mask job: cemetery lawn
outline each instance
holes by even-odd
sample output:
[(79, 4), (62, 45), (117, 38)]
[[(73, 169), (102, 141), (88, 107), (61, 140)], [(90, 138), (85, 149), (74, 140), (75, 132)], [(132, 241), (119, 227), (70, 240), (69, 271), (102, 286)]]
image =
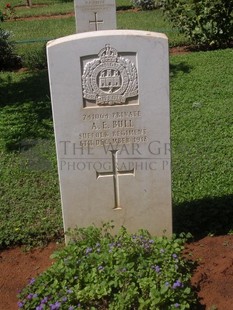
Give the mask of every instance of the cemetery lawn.
[[(232, 285), (232, 257), (233, 236), (227, 233), (233, 232), (233, 205), (231, 164), (232, 152), (232, 105), (231, 101), (232, 69), (231, 65), (232, 49), (193, 53), (171, 56), (171, 121), (173, 164), (173, 205), (174, 233), (191, 232), (197, 241), (189, 244), (185, 255), (197, 261), (199, 265), (192, 277), (192, 285), (199, 290), (198, 295), (206, 309), (230, 309), (233, 302)], [(0, 188), (0, 247), (4, 249), (20, 245), (28, 246), (46, 245), (51, 241), (63, 241), (62, 219), (50, 105), (47, 70), (0, 73), (0, 92), (1, 96), (0, 117), (0, 167), (1, 171)], [(51, 264), (49, 257), (59, 245), (50, 242), (49, 247), (24, 254), (18, 248), (2, 252), (0, 270), (1, 275), (0, 286), (7, 289), (1, 290), (0, 299), (5, 309), (16, 309), (16, 292), (27, 284), (29, 278), (36, 276)], [(226, 235), (212, 238), (215, 235)]]
[[(210, 234), (226, 234), (233, 229), (233, 207), (232, 190), (233, 176), (231, 172), (232, 148), (232, 86), (233, 82), (232, 71), (232, 49), (193, 53), (171, 57), (171, 124), (173, 169), (172, 173), (173, 181), (173, 205), (174, 231), (178, 233), (183, 231), (190, 232), (197, 238)], [(0, 148), (1, 154), (0, 161), (1, 172), (0, 188), (1, 192), (0, 203), (0, 248), (22, 244), (28, 245), (45, 243), (53, 239), (60, 238), (62, 230), (61, 210), (58, 183), (48, 82), (47, 70), (23, 72), (0, 72), (0, 92), (1, 96), (0, 117)]]
[[(188, 252), (193, 254), (193, 259), (198, 259), (201, 263), (192, 279), (193, 286), (200, 289), (199, 297), (204, 298), (202, 302), (210, 309), (231, 309), (232, 301), (232, 265), (231, 261), (233, 242), (233, 206), (232, 141), (233, 127), (232, 92), (233, 78), (232, 49), (172, 55), (170, 59), (171, 71), (171, 112), (173, 203), (174, 233), (191, 232), (196, 241), (187, 246)], [(14, 309), (16, 301), (16, 290), (23, 287), (30, 277), (35, 276), (50, 265), (49, 255), (59, 246), (49, 242), (63, 241), (62, 220), (50, 101), (48, 78), (46, 69), (32, 71), (23, 69), (17, 72), (0, 72), (0, 246), (1, 250), (21, 245), (28, 247), (51, 244), (47, 248), (29, 253), (25, 256), (18, 248), (1, 252), (1, 272), (0, 287), (5, 287), (8, 279), (12, 294), (8, 297), (2, 289), (0, 299), (5, 309)], [(74, 33), (75, 27), (74, 16), (63, 19), (25, 21), (8, 21), (1, 24), (2, 28), (12, 30), (16, 41), (37, 40), (36, 44), (17, 44), (17, 51), (29, 62), (43, 63), (44, 43), (49, 39)], [(188, 40), (182, 36), (166, 22), (162, 20), (160, 11), (136, 13), (126, 10), (131, 2), (124, 0), (116, 0), (121, 11), (117, 12), (118, 28), (139, 29), (164, 32), (169, 36), (170, 46), (188, 44)], [(17, 8), (18, 17), (49, 14), (73, 14), (73, 3), (60, 4), (60, 0), (53, 0), (54, 6), (50, 8), (51, 0), (43, 0), (43, 4), (49, 4), (49, 8), (41, 6), (35, 7), (30, 12), (24, 8)], [(12, 0), (11, 5), (19, 5), (19, 0)], [(33, 4), (41, 4), (41, 0), (33, 0)]]
[[(33, 8), (29, 9), (24, 6), (16, 6), (15, 11), (16, 20), (12, 19), (5, 22), (1, 23), (1, 28), (11, 31), (13, 35), (12, 40), (16, 41), (16, 50), (18, 54), (22, 56), (24, 65), (28, 67), (28, 63), (32, 62), (36, 63), (40, 61), (44, 61), (44, 57), (42, 55), (47, 41), (50, 40), (75, 33), (75, 21), (73, 3), (74, 2), (62, 3), (58, 0), (54, 0), (51, 4), (51, 0), (43, 1), (43, 5), (38, 5), (42, 2), (38, 0), (39, 1), (33, 1)], [(117, 3), (117, 21), (118, 29), (134, 29), (161, 32), (165, 33), (169, 38), (169, 42), (170, 46), (187, 45), (189, 44), (189, 40), (179, 33), (177, 29), (173, 28), (168, 21), (163, 19), (163, 13), (159, 10), (135, 12), (132, 8), (130, 1), (124, 0), (119, 0)], [(12, 0), (11, 5), (13, 6), (19, 3), (17, 0)], [(67, 18), (61, 18), (62, 16)]]

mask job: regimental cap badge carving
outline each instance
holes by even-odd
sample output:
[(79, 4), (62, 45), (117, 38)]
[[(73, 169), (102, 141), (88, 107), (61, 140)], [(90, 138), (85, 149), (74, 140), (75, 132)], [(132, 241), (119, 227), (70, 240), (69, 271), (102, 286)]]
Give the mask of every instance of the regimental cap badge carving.
[(93, 102), (97, 105), (102, 106), (127, 104), (127, 99), (138, 96), (138, 79), (137, 70), (135, 64), (129, 59), (119, 56), (117, 50), (113, 48), (108, 44), (102, 49), (101, 49), (98, 55), (99, 57), (85, 64), (82, 77), (83, 98)]

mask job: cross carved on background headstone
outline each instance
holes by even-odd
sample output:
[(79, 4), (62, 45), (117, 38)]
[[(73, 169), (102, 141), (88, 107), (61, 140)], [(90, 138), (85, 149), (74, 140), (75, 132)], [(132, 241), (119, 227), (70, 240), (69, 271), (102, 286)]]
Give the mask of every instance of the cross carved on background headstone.
[(89, 24), (94, 24), (95, 28), (95, 32), (96, 31), (100, 30), (98, 28), (98, 24), (102, 24), (105, 22), (102, 20), (98, 20), (97, 17), (97, 12), (94, 12), (94, 16), (95, 16), (93, 21), (89, 21)]

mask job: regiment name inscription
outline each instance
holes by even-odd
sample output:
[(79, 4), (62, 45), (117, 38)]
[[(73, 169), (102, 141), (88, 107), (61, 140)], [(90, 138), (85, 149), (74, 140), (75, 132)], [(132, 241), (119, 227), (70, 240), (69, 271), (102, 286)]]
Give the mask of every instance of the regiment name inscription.
[[(130, 111), (128, 112), (116, 112), (101, 114), (83, 114), (82, 119), (89, 124), (89, 132), (84, 132), (78, 133), (79, 140), (80, 146), (85, 147), (91, 147), (107, 145), (119, 145), (133, 143), (144, 143), (148, 141), (147, 131), (145, 127), (140, 127), (141, 111), (139, 110)], [(139, 122), (136, 121), (139, 119)]]

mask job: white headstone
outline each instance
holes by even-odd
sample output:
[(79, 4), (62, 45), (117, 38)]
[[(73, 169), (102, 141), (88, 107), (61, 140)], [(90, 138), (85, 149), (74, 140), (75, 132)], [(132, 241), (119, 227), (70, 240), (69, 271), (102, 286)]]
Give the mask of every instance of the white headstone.
[(169, 72), (168, 65), (168, 44), (166, 36), (162, 34), (142, 31), (117, 30), (113, 31), (102, 31), (78, 34), (48, 42), (47, 50), (51, 93), (55, 131), (64, 224), (65, 231), (69, 228), (96, 225), (113, 220), (116, 229), (123, 225), (133, 233), (141, 228), (149, 230), (152, 234), (162, 235), (165, 230), (169, 236), (172, 232), (170, 151)]
[(76, 33), (102, 30), (112, 30), (116, 29), (116, 9), (115, 0), (75, 0), (74, 3), (75, 8), (76, 26)]

